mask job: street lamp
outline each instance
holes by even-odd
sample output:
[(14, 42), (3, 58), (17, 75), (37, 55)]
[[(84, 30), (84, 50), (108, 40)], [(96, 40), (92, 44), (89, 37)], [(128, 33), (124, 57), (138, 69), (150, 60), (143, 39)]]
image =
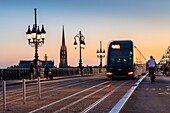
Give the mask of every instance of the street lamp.
[(79, 40), (79, 48), (80, 46), (79, 50), (80, 48), (80, 53), (79, 66), (81, 73), (82, 76), (83, 74), (82, 60), (81, 49), (84, 49), (85, 47), (85, 40), (84, 42), (85, 37), (81, 34), (81, 31), (79, 31), (79, 35), (78, 33), (74, 38), (74, 46), (76, 50), (77, 46), (77, 43), (76, 38), (80, 39)]
[(101, 73), (102, 65), (102, 60), (105, 56), (105, 50), (102, 50), (102, 41), (100, 41), (100, 50), (98, 50), (98, 48), (96, 53), (98, 58), (100, 58), (100, 71)]
[(39, 57), (38, 54), (38, 47), (40, 47), (44, 44), (45, 36), (46, 32), (43, 25), (42, 26), (41, 32), (39, 26), (37, 28), (37, 21), (36, 12), (36, 8), (34, 9), (35, 13), (35, 24), (33, 24), (33, 27), (31, 32), (30, 26), (29, 24), (28, 29), (26, 33), (28, 39), (28, 43), (31, 47), (35, 47), (35, 54), (34, 58), (36, 58), (32, 61), (34, 61), (34, 65), (36, 69), (36, 74), (38, 77), (38, 63), (39, 65), (38, 60), (39, 62), (38, 57)]
[(168, 46), (167, 53), (168, 61), (168, 65), (170, 62), (170, 46)]

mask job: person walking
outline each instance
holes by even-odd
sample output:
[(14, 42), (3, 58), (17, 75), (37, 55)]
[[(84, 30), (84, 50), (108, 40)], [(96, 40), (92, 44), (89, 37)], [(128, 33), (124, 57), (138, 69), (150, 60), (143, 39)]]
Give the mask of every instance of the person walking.
[(30, 71), (29, 69), (30, 73), (29, 77), (30, 81), (32, 77), (34, 79), (35, 78), (34, 75), (34, 66), (32, 61), (30, 65)]
[(44, 70), (46, 79), (50, 78), (49, 77), (50, 67), (49, 68), (48, 62), (46, 62), (45, 69)]

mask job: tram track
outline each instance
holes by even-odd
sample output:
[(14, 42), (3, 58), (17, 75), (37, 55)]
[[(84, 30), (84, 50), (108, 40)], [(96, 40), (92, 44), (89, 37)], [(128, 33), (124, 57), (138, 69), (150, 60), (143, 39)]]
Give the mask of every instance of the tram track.
[[(98, 76), (95, 78), (93, 78), (94, 76), (87, 79), (81, 79), (83, 80), (75, 79), (76, 80), (71, 79), (71, 81), (58, 81), (55, 83), (51, 82), (43, 83), (44, 84), (41, 91), (42, 91), (41, 96), (42, 97), (39, 101), (37, 91), (34, 92), (30, 89), (38, 86), (32, 87), (31, 86), (28, 92), (26, 100), (27, 100), (26, 104), (23, 104), (21, 95), (10, 101), (8, 101), (7, 106), (8, 109), (7, 112), (13, 112), (13, 113), (17, 112), (29, 113), (27, 112), (34, 113), (48, 112), (55, 113), (61, 113), (66, 112), (73, 113), (71, 112), (78, 113), (95, 112), (99, 110), (102, 112), (109, 112), (122, 97), (127, 91), (134, 83), (137, 80), (115, 80), (113, 81), (109, 79), (104, 76)], [(0, 107), (2, 107), (2, 104), (0, 104)], [(102, 110), (102, 107), (106, 109)], [(28, 93), (31, 92), (33, 93)]]
[[(8, 87), (7, 86), (7, 91), (8, 95), (12, 94), (13, 95), (15, 90), (16, 93), (15, 94), (20, 91), (21, 91), (22, 85), (21, 83), (20, 85), (16, 85)], [(60, 85), (65, 84), (63, 82), (65, 81), (59, 82), (58, 81), (60, 80), (54, 80), (52, 81), (47, 81), (45, 82), (41, 81), (41, 85), (42, 87), (45, 86), (49, 86), (50, 87), (54, 85), (52, 84), (56, 85)], [(35, 86), (39, 83), (28, 83), (26, 84), (27, 86), (30, 90), (34, 90), (38, 88)], [(67, 78), (67, 81), (73, 79), (71, 78)], [(1, 89), (0, 92), (0, 96), (2, 93), (2, 88), (0, 88)], [(78, 78), (73, 78), (76, 79)], [(49, 83), (51, 84), (46, 84)], [(55, 82), (56, 81), (58, 82)]]
[[(46, 90), (42, 93), (45, 93), (49, 91), (46, 91), (48, 89), (50, 91), (52, 91), (54, 90), (52, 89), (57, 87), (57, 89), (61, 89), (58, 87), (62, 87), (60, 88), (64, 87), (62, 88), (67, 87), (68, 87), (82, 83), (87, 82), (88, 81), (82, 81), (84, 82), (79, 81), (81, 82), (77, 82), (73, 84), (72, 83), (68, 83), (63, 85), (64, 84), (60, 83), (62, 85), (59, 86), (58, 83), (56, 83), (44, 85), (40, 86), (43, 88), (40, 90)], [(12, 98), (16, 96), (22, 96), (22, 87), (19, 88), (15, 90), (13, 90), (9, 92), (7, 90), (7, 95), (8, 93), (7, 98)], [(37, 92), (38, 87), (37, 89), (37, 84), (34, 86), (28, 86), (27, 84), (27, 90), (26, 88), (27, 95), (31, 95), (28, 93), (35, 93), (36, 90)], [(0, 97), (0, 100), (2, 100), (2, 97)]]
[[(49, 94), (52, 92), (56, 92), (54, 91), (60, 90), (64, 88), (67, 88), (72, 87), (77, 85), (82, 84), (89, 82), (93, 82), (97, 80), (95, 79), (89, 79), (87, 80), (83, 80), (79, 82), (79, 80), (77, 83), (77, 81), (73, 83), (72, 81), (70, 84), (70, 82), (66, 84), (67, 83), (62, 84), (61, 82), (60, 85), (61, 86), (56, 86), (57, 83), (56, 83), (52, 85), (50, 83), (51, 88), (49, 89), (50, 88), (46, 86), (48, 85), (42, 86), (42, 94), (41, 92), (42, 96), (43, 94), (42, 99), (48, 98), (52, 95)], [(23, 97), (22, 96), (22, 87), (20, 92), (14, 93), (9, 96), (7, 96), (7, 106), (11, 106), (13, 107), (16, 106), (12, 104), (15, 103), (22, 104)], [(36, 88), (31, 89), (28, 91), (27, 89), (27, 99), (28, 103), (29, 101), (33, 102), (37, 101), (38, 94), (37, 90), (37, 85), (33, 87), (36, 87)], [(57, 95), (59, 93), (53, 93), (53, 95)], [(3, 105), (1, 101), (0, 107), (1, 106)], [(13, 91), (15, 91), (14, 89)]]
[[(60, 87), (64, 84), (65, 85), (69, 85), (69, 83), (65, 84), (66, 83), (59, 82), (57, 80), (54, 81), (54, 80), (52, 81), (41, 82), (42, 90), (43, 88), (46, 89), (48, 87), (49, 88), (53, 88), (54, 84), (55, 85), (57, 86), (57, 84), (59, 88)], [(8, 96), (13, 95), (19, 93), (23, 92), (22, 91), (22, 85), (17, 85), (17, 87), (11, 86), (14, 88), (9, 87), (11, 88), (7, 87), (7, 92)], [(39, 83), (28, 83), (30, 84), (26, 84), (27, 88), (27, 92), (31, 92), (30, 91), (34, 92), (34, 90), (37, 90), (37, 84)], [(0, 95), (2, 95), (2, 90), (1, 88)], [(78, 81), (76, 82), (80, 82), (82, 81)], [(51, 84), (46, 84), (49, 83)], [(56, 83), (55, 81), (56, 81), (57, 81)], [(72, 84), (71, 82), (70, 84)], [(46, 88), (44, 88), (45, 86)]]

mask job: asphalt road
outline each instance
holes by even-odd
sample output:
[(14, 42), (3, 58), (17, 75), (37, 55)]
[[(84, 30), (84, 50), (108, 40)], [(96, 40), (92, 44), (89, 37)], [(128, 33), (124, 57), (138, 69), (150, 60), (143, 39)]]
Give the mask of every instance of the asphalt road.
[(167, 77), (160, 74), (158, 75), (157, 75), (155, 83), (153, 84), (150, 83), (150, 78), (148, 77), (146, 77), (135, 91), (129, 99), (128, 101), (123, 108), (120, 113), (170, 113), (170, 76), (167, 76)]

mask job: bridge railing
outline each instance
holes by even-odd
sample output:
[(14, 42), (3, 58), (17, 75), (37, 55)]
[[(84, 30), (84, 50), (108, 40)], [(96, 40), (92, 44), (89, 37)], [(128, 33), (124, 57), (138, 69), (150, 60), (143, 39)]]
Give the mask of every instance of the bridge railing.
[(0, 79), (8, 80), (19, 79), (25, 78), (25, 79), (29, 78), (29, 69), (25, 68), (10, 68), (12, 69), (8, 68), (10, 69), (0, 69)]
[[(29, 79), (30, 74), (29, 69), (30, 68), (10, 68), (8, 69), (0, 69), (0, 79), (7, 80), (21, 79), (25, 78), (23, 79)], [(58, 76), (63, 76), (76, 75), (80, 74), (80, 69), (78, 68), (52, 68), (50, 69), (53, 76), (53, 77)], [(84, 68), (83, 70), (83, 74), (89, 74), (102, 73), (106, 72), (106, 69), (104, 68), (103, 67), (100, 71), (100, 68), (92, 68), (91, 70), (89, 69)], [(39, 74), (43, 79), (44, 75), (44, 68), (40, 68)], [(36, 75), (35, 72), (34, 74)]]

